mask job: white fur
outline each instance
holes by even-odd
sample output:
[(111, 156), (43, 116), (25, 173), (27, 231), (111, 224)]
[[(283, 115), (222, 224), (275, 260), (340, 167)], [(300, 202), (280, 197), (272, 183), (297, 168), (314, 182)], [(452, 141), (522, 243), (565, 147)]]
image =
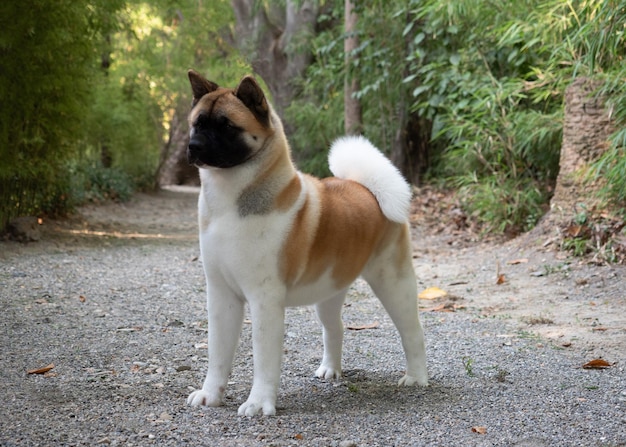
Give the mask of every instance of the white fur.
[(336, 140), (331, 147), (329, 155), (329, 167), (332, 173), (338, 178), (354, 180), (369, 189), (375, 196), (383, 213), (388, 219), (400, 223), (407, 222), (411, 198), (411, 189), (397, 168), (368, 140), (362, 136), (345, 136)]

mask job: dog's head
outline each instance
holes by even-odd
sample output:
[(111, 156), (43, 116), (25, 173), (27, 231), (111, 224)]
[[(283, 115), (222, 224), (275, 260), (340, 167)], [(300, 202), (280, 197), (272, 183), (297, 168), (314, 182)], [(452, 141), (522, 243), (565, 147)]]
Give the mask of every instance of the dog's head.
[(229, 168), (240, 165), (251, 159), (265, 147), (268, 140), (274, 133), (271, 123), (271, 111), (263, 92), (252, 76), (245, 76), (235, 89), (222, 88), (202, 76), (193, 70), (189, 70), (188, 74), (193, 94), (192, 110), (189, 116), (190, 138), (188, 149), (188, 162), (201, 168), (206, 167)]

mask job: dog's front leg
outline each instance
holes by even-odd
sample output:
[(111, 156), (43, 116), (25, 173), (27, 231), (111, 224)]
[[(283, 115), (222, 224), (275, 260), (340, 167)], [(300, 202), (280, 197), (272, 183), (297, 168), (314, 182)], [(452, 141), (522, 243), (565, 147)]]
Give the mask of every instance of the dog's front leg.
[(231, 370), (234, 354), (238, 344), (243, 320), (244, 302), (224, 289), (209, 287), (207, 303), (208, 307), (208, 344), (209, 362), (207, 374), (201, 389), (195, 391), (189, 395), (187, 402), (193, 406), (203, 405), (208, 406), (220, 406)]
[(265, 415), (274, 415), (276, 411), (276, 398), (280, 375), (283, 346), (285, 308), (281, 303), (272, 302), (264, 297), (250, 300), (250, 308), (252, 324), (254, 374), (252, 390), (246, 402), (240, 406), (238, 411), (239, 415), (253, 416), (262, 412)]

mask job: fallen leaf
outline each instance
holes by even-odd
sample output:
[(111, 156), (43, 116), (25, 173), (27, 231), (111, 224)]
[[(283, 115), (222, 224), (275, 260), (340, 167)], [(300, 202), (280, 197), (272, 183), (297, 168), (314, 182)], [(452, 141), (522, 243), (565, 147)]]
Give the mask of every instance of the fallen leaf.
[(530, 261), (526, 258), (519, 258), (521, 259), (516, 259), (508, 261), (507, 262), (508, 265), (516, 265), (524, 263), (528, 263)]
[(419, 293), (418, 298), (420, 299), (429, 300), (433, 300), (438, 298), (442, 298), (447, 296), (447, 292), (437, 287), (430, 287), (426, 289)]
[(582, 368), (587, 369), (603, 369), (608, 368), (612, 366), (610, 363), (603, 359), (594, 359), (583, 365)]
[(480, 434), (486, 434), (487, 430), (486, 427), (480, 426), (473, 426), (471, 430), (472, 432)]
[(594, 327), (592, 328), (592, 332), (603, 332), (608, 330), (608, 328), (607, 327), (599, 326), (598, 327)]
[(28, 374), (44, 374), (53, 369), (56, 366), (52, 363), (48, 365), (48, 366), (40, 368), (28, 370), (27, 373)]
[(303, 440), (303, 438), (304, 438), (302, 434), (298, 433), (299, 434), (294, 435), (294, 438), (298, 440)]
[(499, 274), (497, 278), (496, 284), (499, 285), (504, 284), (506, 282), (506, 278), (505, 274)]
[(79, 301), (84, 303), (85, 301), (86, 303), (86, 297), (82, 295), (79, 296)]
[(463, 309), (466, 307), (465, 306), (448, 302), (449, 303), (444, 303), (434, 307), (422, 309), (422, 312), (454, 312), (457, 310)]
[(360, 330), (373, 329), (378, 327), (380, 322), (376, 321), (370, 324), (353, 326), (347, 326), (346, 328), (349, 330), (359, 331)]
[(574, 238), (580, 236), (583, 231), (584, 227), (582, 225), (578, 225), (572, 224), (565, 231), (567, 236)]

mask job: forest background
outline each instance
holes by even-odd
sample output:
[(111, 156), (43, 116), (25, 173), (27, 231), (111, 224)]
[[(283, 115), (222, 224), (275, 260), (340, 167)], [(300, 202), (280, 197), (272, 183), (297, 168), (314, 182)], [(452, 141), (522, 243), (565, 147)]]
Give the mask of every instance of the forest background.
[[(547, 211), (559, 176), (566, 90), (577, 77), (594, 81), (589, 101), (599, 100), (613, 123), (601, 153), (579, 172), (580, 177), (594, 186), (603, 211), (624, 220), (626, 198), (626, 37), (626, 1), (610, 0), (441, 0), (375, 0), (351, 3), (345, 0), (148, 0), (27, 0), (0, 4), (0, 230), (18, 215), (62, 215), (85, 201), (127, 200), (134, 191), (154, 188), (161, 184), (193, 181), (193, 172), (184, 166), (186, 118), (191, 101), (186, 71), (192, 67), (220, 85), (233, 86), (250, 71), (262, 79), (286, 125), (295, 160), (303, 170), (321, 176), (328, 174), (325, 158), (331, 141), (346, 132), (363, 134), (385, 151), (412, 183), (453, 190), (464, 212), (487, 232), (514, 234), (532, 229)], [(574, 217), (582, 222), (590, 216), (591, 210), (579, 209)]]

